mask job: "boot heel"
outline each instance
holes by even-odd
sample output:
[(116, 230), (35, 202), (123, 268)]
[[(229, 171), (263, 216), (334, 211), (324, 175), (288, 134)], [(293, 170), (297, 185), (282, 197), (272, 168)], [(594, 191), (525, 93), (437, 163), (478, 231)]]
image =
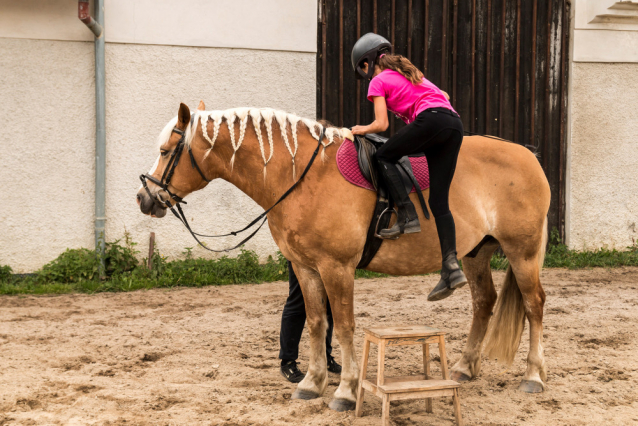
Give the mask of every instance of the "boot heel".
[(422, 232), (421, 231), (420, 223), (417, 220), (415, 224), (409, 224), (411, 223), (406, 224), (404, 230), (404, 234), (409, 234)]

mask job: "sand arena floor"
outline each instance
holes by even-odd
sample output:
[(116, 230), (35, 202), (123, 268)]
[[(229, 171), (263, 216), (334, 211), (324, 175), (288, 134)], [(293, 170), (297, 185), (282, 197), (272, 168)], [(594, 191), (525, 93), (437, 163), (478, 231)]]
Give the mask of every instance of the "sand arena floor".
[[(371, 425), (380, 424), (380, 400), (367, 395), (362, 418), (355, 419), (352, 413), (337, 413), (326, 408), (339, 379), (331, 374), (325, 397), (309, 402), (289, 399), (295, 387), (280, 377), (277, 358), (280, 314), (287, 292), (287, 282), (269, 284), (145, 291), (130, 293), (36, 297), (0, 297), (0, 425), (81, 424), (116, 425)], [(547, 295), (544, 343), (549, 375), (546, 392), (532, 396), (516, 390), (525, 367), (527, 332), (514, 364), (507, 368), (485, 359), (480, 377), (461, 387), (462, 412), (467, 424), (503, 425), (520, 424), (533, 425), (638, 424), (638, 268), (544, 271), (542, 277)], [(361, 280), (356, 283), (357, 353), (360, 357), (364, 327), (383, 324), (420, 323), (446, 329), (450, 366), (458, 359), (470, 325), (471, 303), (467, 286), (445, 301), (429, 304), (425, 297), (437, 280), (436, 276)], [(424, 401), (393, 402), (390, 415), (394, 425), (445, 425), (454, 423), (451, 398), (434, 400), (434, 414), (426, 414)], [(419, 369), (420, 348), (407, 346), (387, 352), (386, 375), (413, 374)], [(306, 370), (309, 344), (305, 333), (301, 345), (301, 368)], [(504, 273), (495, 273), (495, 281), (499, 287)], [(438, 362), (433, 362), (434, 373), (438, 372)]]

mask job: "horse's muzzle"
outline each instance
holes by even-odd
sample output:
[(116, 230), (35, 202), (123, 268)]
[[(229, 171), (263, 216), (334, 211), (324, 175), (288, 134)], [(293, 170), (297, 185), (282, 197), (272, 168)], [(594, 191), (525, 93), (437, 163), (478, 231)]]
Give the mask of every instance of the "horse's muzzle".
[(159, 206), (157, 202), (150, 197), (142, 187), (137, 194), (137, 202), (139, 206), (142, 213), (154, 217), (161, 218), (166, 215), (166, 208)]

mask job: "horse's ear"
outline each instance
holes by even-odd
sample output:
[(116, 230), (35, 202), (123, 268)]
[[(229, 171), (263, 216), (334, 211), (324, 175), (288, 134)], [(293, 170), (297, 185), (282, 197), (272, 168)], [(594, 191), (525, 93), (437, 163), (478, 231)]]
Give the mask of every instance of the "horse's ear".
[(190, 119), (191, 115), (188, 106), (183, 103), (180, 103), (180, 105), (178, 115), (178, 123), (179, 127), (183, 129), (190, 123)]
[(200, 102), (198, 106), (197, 110), (202, 111), (206, 110), (205, 109), (205, 105), (203, 101), (204, 100), (200, 100)]

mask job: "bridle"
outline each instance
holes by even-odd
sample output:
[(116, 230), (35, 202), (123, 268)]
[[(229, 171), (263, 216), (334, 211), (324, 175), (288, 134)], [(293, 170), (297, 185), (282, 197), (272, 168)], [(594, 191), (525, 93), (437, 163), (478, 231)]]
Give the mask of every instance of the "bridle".
[[(265, 223), (267, 219), (267, 214), (290, 194), (305, 176), (313, 163), (320, 149), (322, 140), (325, 136), (325, 127), (323, 127), (319, 137), (318, 144), (308, 164), (299, 179), (269, 208), (240, 230), (220, 235), (207, 235), (196, 233), (192, 230), (181, 207), (181, 204), (187, 204), (182, 198), (170, 191), (168, 187), (175, 170), (183, 152), (185, 145), (185, 132), (175, 127), (171, 131), (180, 135), (180, 139), (176, 147), (170, 157), (161, 179), (159, 180), (147, 173), (140, 175), (142, 185), (153, 202), (161, 208), (168, 208), (183, 224), (200, 246), (209, 251), (216, 252), (226, 252), (231, 251), (243, 245), (255, 235)], [(211, 238), (234, 236), (247, 230), (260, 221), (262, 218), (263, 220), (256, 230), (233, 247), (221, 250), (215, 250), (207, 247), (198, 237)], [(147, 184), (147, 180), (158, 186), (170, 196), (167, 200), (163, 200), (159, 195), (153, 196)], [(190, 157), (192, 168), (196, 169), (202, 178), (207, 182), (211, 182), (204, 174), (195, 159), (190, 144), (187, 149)], [(190, 126), (194, 123), (195, 114), (191, 114)]]
[[(180, 138), (169, 159), (169, 161), (162, 175), (161, 180), (159, 180), (147, 173), (140, 175), (140, 179), (144, 188), (149, 196), (156, 204), (162, 208), (168, 208), (172, 210), (173, 205), (168, 201), (172, 200), (178, 207), (180, 203), (187, 204), (183, 199), (172, 192), (168, 188), (173, 175), (183, 152), (185, 145), (185, 132), (174, 126), (172, 133), (180, 134)], [(163, 200), (159, 195), (153, 196), (147, 184), (147, 179), (159, 187), (170, 196), (168, 200)], [(192, 168), (196, 169), (204, 180), (209, 183), (212, 180), (207, 179), (197, 163), (192, 152), (190, 144), (187, 149), (190, 157)], [(195, 115), (193, 114), (190, 121), (189, 126), (193, 124)]]

